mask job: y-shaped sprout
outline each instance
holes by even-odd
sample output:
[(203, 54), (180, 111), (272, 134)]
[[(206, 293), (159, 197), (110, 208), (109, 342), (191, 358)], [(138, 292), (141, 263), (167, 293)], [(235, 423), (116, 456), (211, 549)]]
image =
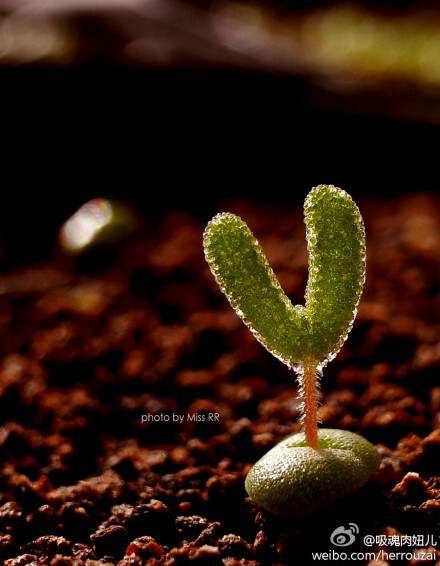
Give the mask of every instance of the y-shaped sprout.
[(292, 304), (283, 291), (262, 250), (248, 226), (237, 216), (227, 213), (219, 214), (208, 224), (204, 236), (205, 256), (218, 284), (238, 314), (260, 342), (275, 356), (296, 371), (299, 379), (305, 432), (308, 445), (316, 448), (318, 444), (317, 406), (317, 384), (323, 368), (339, 352), (353, 324), (365, 279), (365, 232), (363, 222), (357, 206), (346, 192), (332, 186), (319, 185), (307, 195), (304, 207), (309, 264), (309, 274), (305, 297), (305, 306)]
[(357, 434), (347, 431), (318, 428), (317, 409), (318, 401), (317, 386), (324, 367), (340, 350), (353, 324), (365, 279), (365, 230), (358, 208), (346, 192), (332, 186), (319, 185), (308, 194), (304, 205), (309, 264), (309, 274), (305, 296), (305, 305), (293, 305), (283, 291), (250, 229), (240, 218), (228, 213), (218, 215), (208, 224), (204, 236), (205, 255), (218, 284), (238, 314), (260, 342), (275, 356), (296, 371), (300, 385), (304, 431), (282, 441), (261, 458), (251, 469), (246, 478), (245, 487), (251, 498), (267, 510), (277, 514), (292, 514), (312, 510), (354, 491), (363, 485), (380, 464), (380, 456), (375, 447)]

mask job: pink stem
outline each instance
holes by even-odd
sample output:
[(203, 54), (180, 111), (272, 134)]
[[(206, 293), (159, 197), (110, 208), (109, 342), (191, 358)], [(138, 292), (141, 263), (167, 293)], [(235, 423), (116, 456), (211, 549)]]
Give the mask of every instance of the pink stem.
[(313, 448), (318, 448), (318, 430), (317, 407), (318, 406), (316, 366), (312, 365), (304, 367), (304, 371), (302, 387), (303, 392), (304, 414), (304, 428), (307, 444)]

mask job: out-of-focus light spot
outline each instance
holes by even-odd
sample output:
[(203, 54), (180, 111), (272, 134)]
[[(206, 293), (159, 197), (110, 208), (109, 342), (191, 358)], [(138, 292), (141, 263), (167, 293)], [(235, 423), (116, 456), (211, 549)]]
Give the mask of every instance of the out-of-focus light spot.
[(90, 244), (103, 227), (109, 224), (113, 216), (113, 209), (111, 204), (108, 200), (101, 198), (97, 198), (86, 203), (65, 222), (60, 231), (60, 240), (62, 247), (66, 250), (74, 253), (79, 252), (85, 247)]
[(77, 49), (76, 39), (69, 26), (59, 21), (42, 19), (23, 18), (12, 15), (7, 17), (0, 17), (0, 64), (25, 64), (37, 62), (42, 62), (58, 64), (68, 64), (74, 59)]
[(302, 51), (309, 64), (316, 69), (322, 69), (325, 73), (363, 80), (376, 81), (386, 78), (412, 81), (424, 84), (436, 85), (440, 84), (440, 19), (437, 14), (430, 18), (429, 13), (420, 13), (417, 17), (407, 14), (386, 16), (378, 12), (371, 12), (360, 6), (340, 4), (328, 9), (313, 11), (301, 21), (300, 36)]
[(226, 45), (233, 49), (246, 50), (260, 47), (264, 45), (265, 33), (264, 19), (262, 13), (256, 7), (240, 4), (232, 4), (226, 4), (212, 14), (212, 19), (215, 32), (219, 39)]

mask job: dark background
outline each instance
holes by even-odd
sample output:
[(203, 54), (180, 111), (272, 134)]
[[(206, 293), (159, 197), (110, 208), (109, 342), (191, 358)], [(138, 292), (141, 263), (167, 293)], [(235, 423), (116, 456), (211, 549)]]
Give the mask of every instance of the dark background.
[[(406, 192), (425, 190), (436, 191), (438, 186), (438, 142), (439, 126), (428, 119), (401, 119), (391, 111), (399, 97), (386, 86), (372, 98), (370, 93), (340, 97), (303, 77), (238, 69), (156, 69), (132, 68), (107, 60), (91, 59), (62, 69), (35, 65), (17, 65), (0, 68), (2, 111), (2, 159), (0, 229), (5, 244), (2, 265), (4, 269), (47, 258), (50, 254), (57, 231), (62, 222), (87, 200), (100, 196), (121, 198), (133, 203), (152, 224), (168, 209), (184, 209), (207, 221), (229, 197), (242, 197), (277, 203), (300, 204), (311, 187), (323, 183), (338, 185), (357, 198), (368, 195), (387, 199)], [(411, 105), (411, 85), (403, 86), (402, 95)], [(294, 3), (296, 8), (305, 7), (306, 3)]]

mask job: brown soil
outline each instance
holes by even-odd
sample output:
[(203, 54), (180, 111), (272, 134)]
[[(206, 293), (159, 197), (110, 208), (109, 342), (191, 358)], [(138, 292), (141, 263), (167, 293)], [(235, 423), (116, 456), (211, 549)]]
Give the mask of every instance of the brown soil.
[[(0, 400), (0, 563), (9, 566), (177, 565), (190, 563), (235, 566), (314, 564), (311, 552), (384, 552), (380, 564), (421, 564), (421, 554), (409, 558), (408, 553), (422, 548), (432, 564), (440, 564), (440, 555), (431, 544), (438, 542), (440, 511), (440, 345), (440, 198), (422, 193), (386, 202), (368, 200), (358, 201), (367, 226), (368, 266), (366, 287), (354, 327), (341, 353), (323, 372), (321, 426), (354, 430), (376, 444), (383, 457), (380, 469), (361, 491), (303, 517), (278, 518), (262, 511), (247, 498), (243, 481), (251, 465), (278, 441), (300, 429), (295, 377), (256, 342), (220, 293), (204, 261), (201, 243), (204, 224), (185, 212), (165, 214), (157, 229), (117, 250), (109, 268), (88, 275), (58, 257), (53, 263), (2, 276), (0, 303), (1, 343)], [(307, 275), (307, 259), (301, 210), (232, 201), (222, 208), (242, 215), (258, 237), (282, 285), (294, 302), (301, 302)], [(334, 529), (354, 523), (360, 529), (354, 544), (344, 549), (329, 541)], [(365, 535), (384, 536), (370, 547), (363, 544)], [(369, 556), (356, 560), (357, 564), (373, 563)], [(391, 559), (385, 552), (406, 553)]]

